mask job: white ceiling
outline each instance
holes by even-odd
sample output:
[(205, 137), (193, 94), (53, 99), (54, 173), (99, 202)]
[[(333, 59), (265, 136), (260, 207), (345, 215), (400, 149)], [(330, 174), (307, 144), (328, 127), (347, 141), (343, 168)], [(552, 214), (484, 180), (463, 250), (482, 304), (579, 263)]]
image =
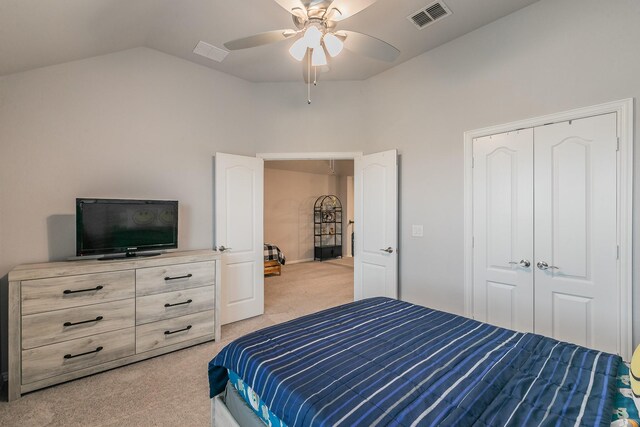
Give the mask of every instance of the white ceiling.
[[(146, 46), (251, 81), (302, 81), (302, 65), (288, 55), (289, 40), (271, 45), (231, 52), (221, 64), (191, 53), (200, 39), (220, 48), (227, 41), (270, 30), (293, 28), (291, 16), (273, 0), (0, 0), (0, 75), (4, 75), (141, 46)], [(393, 64), (359, 56), (346, 50), (333, 60), (331, 71), (323, 75), (322, 80), (363, 80), (531, 4), (538, 0), (443, 0), (453, 14), (421, 30), (405, 18), (433, 0), (379, 0), (367, 9), (339, 23), (338, 28), (366, 33), (392, 44), (402, 52)]]

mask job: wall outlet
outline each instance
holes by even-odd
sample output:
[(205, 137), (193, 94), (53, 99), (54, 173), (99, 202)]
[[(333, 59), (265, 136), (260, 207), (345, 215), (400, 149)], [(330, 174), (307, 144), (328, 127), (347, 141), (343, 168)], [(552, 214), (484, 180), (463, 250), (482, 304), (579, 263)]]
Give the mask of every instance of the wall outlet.
[(423, 225), (412, 225), (412, 237), (423, 237)]

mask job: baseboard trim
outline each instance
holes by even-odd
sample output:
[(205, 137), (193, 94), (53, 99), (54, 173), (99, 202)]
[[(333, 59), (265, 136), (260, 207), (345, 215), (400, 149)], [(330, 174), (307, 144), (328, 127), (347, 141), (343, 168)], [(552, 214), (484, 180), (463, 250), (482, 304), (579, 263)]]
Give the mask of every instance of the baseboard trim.
[(314, 259), (313, 258), (309, 258), (307, 259), (303, 259), (290, 261), (286, 261), (286, 265), (289, 265), (301, 263), (310, 262), (314, 261)]

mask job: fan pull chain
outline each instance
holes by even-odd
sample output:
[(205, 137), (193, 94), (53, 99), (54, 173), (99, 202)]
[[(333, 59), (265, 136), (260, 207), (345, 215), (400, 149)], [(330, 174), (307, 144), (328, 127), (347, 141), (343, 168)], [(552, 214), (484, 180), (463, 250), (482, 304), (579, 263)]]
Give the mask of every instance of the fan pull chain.
[(314, 69), (314, 86), (317, 86), (317, 67), (313, 67)]
[(308, 103), (310, 106), (311, 102), (311, 81), (310, 77), (311, 71), (311, 55), (309, 54), (307, 55), (308, 59), (307, 76), (308, 97)]

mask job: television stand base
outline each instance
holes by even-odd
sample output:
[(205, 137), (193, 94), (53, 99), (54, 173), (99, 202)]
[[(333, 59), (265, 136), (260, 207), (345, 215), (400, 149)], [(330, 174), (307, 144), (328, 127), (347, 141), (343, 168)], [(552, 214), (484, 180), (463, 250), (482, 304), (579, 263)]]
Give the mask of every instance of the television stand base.
[(160, 251), (156, 252), (127, 252), (126, 254), (108, 255), (97, 259), (103, 261), (127, 259), (135, 257), (137, 258), (150, 257), (157, 256), (163, 254), (163, 252)]

